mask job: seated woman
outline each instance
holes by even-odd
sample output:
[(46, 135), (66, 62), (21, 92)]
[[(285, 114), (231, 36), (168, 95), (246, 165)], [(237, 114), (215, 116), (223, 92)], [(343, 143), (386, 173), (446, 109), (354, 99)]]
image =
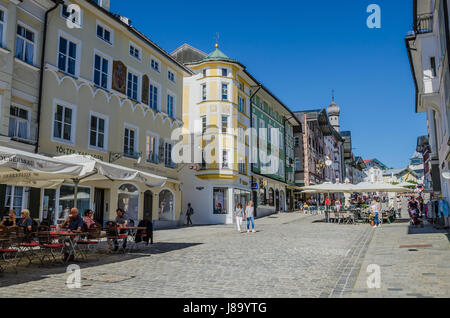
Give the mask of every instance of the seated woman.
[(22, 218), (18, 225), (19, 227), (23, 227), (25, 230), (26, 231), (31, 232), (33, 222), (30, 216), (30, 211), (27, 209), (25, 209), (21, 211), (21, 216)]
[[(96, 223), (94, 219), (93, 218), (95, 212), (90, 209), (89, 209), (85, 211), (85, 215), (83, 219), (85, 225), (87, 229), (95, 228), (95, 226), (97, 226), (101, 227), (101, 225)], [(103, 238), (107, 236), (105, 231), (100, 231), (100, 237)]]
[(90, 226), (96, 225), (96, 223), (93, 219), (94, 212), (90, 209), (89, 209), (85, 211), (83, 220), (86, 225), (88, 229), (92, 227)]
[(8, 214), (9, 218), (3, 218), (3, 219), (0, 223), (0, 225), (2, 225), (6, 227), (12, 227), (17, 226), (16, 219), (16, 214), (14, 210), (10, 210)]

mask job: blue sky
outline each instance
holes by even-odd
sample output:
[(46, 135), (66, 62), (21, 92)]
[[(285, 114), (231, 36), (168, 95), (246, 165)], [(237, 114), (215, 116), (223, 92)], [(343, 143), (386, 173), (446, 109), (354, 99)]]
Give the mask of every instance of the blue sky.
[[(403, 38), (412, 27), (412, 0), (405, 0), (287, 1), (196, 1), (187, 6), (185, 1), (173, 1), (111, 0), (111, 10), (131, 19), (134, 26), (144, 33), (169, 53), (184, 43), (188, 43), (208, 53), (214, 50), (215, 34), (220, 33), (220, 49), (230, 57), (239, 60), (260, 81), (294, 111), (327, 107), (331, 102), (331, 90), (335, 89), (336, 101), (341, 107), (341, 129), (352, 131), (354, 154), (365, 159), (377, 158), (389, 166), (397, 168), (406, 166), (409, 158), (415, 151), (417, 136), (426, 135), (426, 115), (415, 113), (415, 91)], [(381, 8), (381, 29), (369, 29), (366, 25), (368, 4), (377, 3)]]

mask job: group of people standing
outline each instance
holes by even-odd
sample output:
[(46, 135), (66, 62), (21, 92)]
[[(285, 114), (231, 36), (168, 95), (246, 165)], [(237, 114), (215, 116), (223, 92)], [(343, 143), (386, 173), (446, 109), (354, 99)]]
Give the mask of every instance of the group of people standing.
[[(250, 233), (250, 227), (251, 225), (251, 230), (254, 234), (256, 232), (255, 227), (255, 219), (254, 205), (253, 201), (251, 201), (245, 205), (245, 210), (241, 203), (237, 203), (235, 211), (234, 210), (233, 215), (236, 221), (237, 226), (237, 230), (242, 233), (241, 227), (243, 220), (247, 220), (247, 232)], [(188, 203), (188, 207), (186, 213), (186, 226), (192, 225), (191, 216), (195, 213), (191, 203)]]

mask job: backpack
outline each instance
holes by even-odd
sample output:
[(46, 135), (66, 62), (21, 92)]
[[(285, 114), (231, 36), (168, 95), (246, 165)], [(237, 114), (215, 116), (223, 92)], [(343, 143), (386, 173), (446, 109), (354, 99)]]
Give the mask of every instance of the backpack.
[(192, 207), (190, 207), (188, 213), (190, 214), (188, 215), (193, 215), (194, 213), (194, 211)]

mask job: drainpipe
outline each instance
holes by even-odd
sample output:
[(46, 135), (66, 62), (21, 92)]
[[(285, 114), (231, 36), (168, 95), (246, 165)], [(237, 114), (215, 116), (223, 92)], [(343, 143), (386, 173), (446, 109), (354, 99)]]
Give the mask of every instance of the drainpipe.
[(48, 18), (49, 14), (57, 8), (60, 4), (64, 4), (64, 0), (52, 0), (56, 3), (53, 7), (46, 11), (45, 16), (44, 22), (43, 41), (41, 54), (40, 77), (39, 98), (38, 96), (37, 130), (37, 140), (35, 148), (35, 153), (38, 153), (39, 149), (40, 134), (40, 130), (41, 110), (42, 106), (43, 84), (43, 80), (44, 72), (45, 64), (44, 66), (45, 61), (46, 43), (47, 38)]

